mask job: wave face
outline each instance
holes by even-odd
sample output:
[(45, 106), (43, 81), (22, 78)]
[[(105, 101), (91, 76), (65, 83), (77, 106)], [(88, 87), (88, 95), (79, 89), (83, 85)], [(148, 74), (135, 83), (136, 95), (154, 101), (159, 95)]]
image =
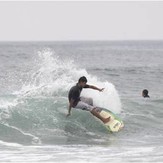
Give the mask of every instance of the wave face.
[[(163, 131), (162, 127), (163, 121), (163, 76), (163, 54), (163, 41), (96, 41), (90, 42), (81, 41), (77, 42), (0, 42), (0, 144), (0, 162), (22, 162), (26, 161), (45, 162), (127, 162), (163, 162)], [(88, 79), (88, 83), (105, 89), (103, 93), (89, 89), (84, 89), (81, 95), (92, 97), (95, 105), (109, 109), (115, 113), (123, 120), (125, 125), (124, 129), (117, 133), (108, 133), (101, 123), (88, 112), (80, 110), (73, 109), (70, 117), (66, 118), (68, 102), (67, 96), (70, 88), (77, 83), (79, 77), (85, 75)], [(148, 89), (150, 98), (143, 98), (141, 94), (143, 89)]]
[[(96, 106), (102, 107), (110, 110), (117, 114), (122, 111), (120, 99), (118, 93), (113, 84), (107, 81), (101, 81), (99, 78), (88, 73), (86, 69), (77, 66), (72, 59), (64, 59), (59, 57), (52, 49), (48, 48), (37, 52), (37, 53), (28, 66), (14, 77), (12, 75), (13, 85), (15, 86), (10, 85), (10, 88), (14, 88), (7, 94), (2, 94), (0, 102), (0, 140), (8, 142), (12, 142), (22, 144), (65, 144), (75, 142), (76, 139), (78, 143), (90, 143), (97, 142), (98, 138), (102, 136), (106, 139), (108, 139), (107, 132), (103, 125), (88, 112), (72, 109), (72, 116), (66, 118), (68, 103), (67, 95), (70, 88), (77, 83), (78, 79), (83, 75), (87, 77), (89, 83), (105, 89), (102, 93), (94, 90), (82, 90), (82, 96), (92, 97)], [(22, 81), (18, 83), (18, 79)], [(20, 89), (15, 89), (16, 86)], [(20, 68), (23, 68), (21, 64)]]

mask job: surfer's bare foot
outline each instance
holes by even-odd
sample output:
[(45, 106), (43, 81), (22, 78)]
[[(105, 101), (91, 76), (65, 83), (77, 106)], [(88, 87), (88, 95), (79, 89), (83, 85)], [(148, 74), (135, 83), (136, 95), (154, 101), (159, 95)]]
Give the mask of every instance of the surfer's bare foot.
[(104, 120), (104, 124), (109, 122), (111, 117), (109, 117)]

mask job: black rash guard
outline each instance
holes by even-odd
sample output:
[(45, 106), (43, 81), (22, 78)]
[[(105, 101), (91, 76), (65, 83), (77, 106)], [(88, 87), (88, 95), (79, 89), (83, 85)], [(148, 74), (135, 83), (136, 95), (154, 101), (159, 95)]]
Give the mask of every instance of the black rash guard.
[(89, 88), (89, 85), (86, 84), (85, 87), (82, 88), (82, 87), (79, 86), (77, 82), (76, 86), (73, 86), (70, 90), (68, 94), (69, 103), (72, 98), (74, 100), (73, 107), (75, 107), (80, 100), (80, 95), (83, 88), (88, 88)]

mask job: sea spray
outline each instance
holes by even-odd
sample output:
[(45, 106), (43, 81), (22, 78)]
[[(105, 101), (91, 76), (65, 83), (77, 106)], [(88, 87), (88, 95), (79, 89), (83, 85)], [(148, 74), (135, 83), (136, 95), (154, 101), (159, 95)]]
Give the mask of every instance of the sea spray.
[(107, 81), (101, 81), (99, 77), (93, 76), (87, 72), (87, 70), (80, 67), (74, 64), (73, 60), (66, 60), (60, 59), (58, 55), (55, 52), (48, 48), (38, 52), (38, 57), (35, 62), (35, 66), (37, 66), (38, 70), (32, 74), (31, 73), (31, 78), (30, 82), (23, 86), (21, 91), (25, 89), (27, 94), (34, 95), (40, 95), (40, 94), (44, 95), (63, 96), (67, 99), (67, 95), (70, 88), (77, 83), (78, 79), (82, 76), (86, 76), (88, 80), (88, 84), (92, 85), (96, 85), (97, 87), (104, 88), (104, 92), (100, 92), (92, 90), (88, 90), (84, 89), (81, 95), (86, 96), (92, 97), (96, 106), (103, 107), (112, 111), (115, 113), (120, 113), (121, 109), (121, 104), (120, 99), (118, 93), (113, 84)]
[[(1, 64), (0, 79), (0, 152), (0, 162), (98, 162), (163, 162), (163, 132), (162, 128), (163, 120), (163, 84), (162, 80), (163, 68), (163, 41), (86, 41), (63, 42), (0, 42), (0, 60)], [(123, 104), (123, 113), (118, 116), (124, 120), (125, 128), (119, 132), (112, 134), (108, 133), (101, 123), (88, 112), (77, 109), (73, 109), (71, 116), (66, 118), (68, 101), (67, 96), (70, 87), (77, 82), (79, 77), (84, 75), (87, 77), (89, 84), (95, 85), (101, 88), (105, 88), (103, 92), (99, 92), (91, 89), (84, 89), (81, 95), (94, 97), (94, 104), (98, 101), (98, 105), (100, 105), (99, 99), (103, 99), (106, 92), (111, 94), (107, 100), (113, 99), (117, 105), (117, 101), (114, 95), (114, 91), (121, 94), (121, 100)], [(53, 77), (54, 72), (50, 72), (51, 76), (44, 81), (40, 79), (40, 75), (44, 76), (44, 69), (43, 62), (45, 57), (44, 52), (51, 53), (50, 59), (55, 63), (54, 59), (63, 64), (66, 78), (67, 77), (62, 89), (62, 81), (58, 78), (59, 83), (58, 86)], [(147, 86), (151, 94), (150, 99), (143, 99), (140, 92)], [(110, 107), (113, 102), (111, 100), (110, 104), (106, 104), (106, 107)], [(40, 50), (42, 56), (38, 56), (38, 50)], [(42, 50), (45, 47), (50, 47), (50, 49)], [(98, 100), (93, 96), (97, 93)], [(79, 74), (75, 73), (76, 69)], [(98, 97), (103, 95), (103, 98)], [(37, 140), (40, 140), (40, 145)], [(46, 60), (46, 63), (50, 62)]]
[[(101, 123), (95, 123), (96, 119), (86, 111), (72, 110), (72, 117), (66, 118), (68, 103), (68, 92), (71, 87), (76, 84), (81, 76), (86, 76), (88, 80), (88, 84), (95, 85), (100, 88), (104, 88), (104, 92), (101, 92), (89, 89), (83, 89), (81, 96), (93, 97), (94, 105), (108, 109), (118, 114), (121, 110), (121, 105), (118, 93), (113, 84), (107, 81), (101, 81), (100, 78), (92, 75), (85, 69), (78, 66), (70, 59), (61, 59), (55, 52), (50, 49), (45, 49), (38, 52), (33, 65), (28, 73), (29, 78), (23, 82), (22, 89), (12, 92), (12, 99), (5, 98), (3, 101), (3, 108), (0, 108), (0, 117), (1, 123), (0, 130), (3, 134), (1, 134), (0, 139), (3, 141), (7, 141), (22, 144), (41, 144), (39, 143), (61, 144), (66, 143), (74, 138), (78, 141), (85, 142), (89, 136), (89, 141), (93, 142), (93, 140), (105, 133), (105, 128), (102, 128)], [(10, 135), (14, 133), (15, 139)]]

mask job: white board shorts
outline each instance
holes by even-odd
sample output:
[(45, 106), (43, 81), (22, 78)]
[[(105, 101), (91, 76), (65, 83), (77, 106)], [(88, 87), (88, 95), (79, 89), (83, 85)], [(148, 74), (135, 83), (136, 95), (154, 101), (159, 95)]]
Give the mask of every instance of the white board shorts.
[(80, 109), (88, 111), (92, 111), (95, 107), (94, 105), (93, 107), (93, 99), (92, 98), (80, 97), (80, 100), (77, 104), (75, 108), (78, 109)]

